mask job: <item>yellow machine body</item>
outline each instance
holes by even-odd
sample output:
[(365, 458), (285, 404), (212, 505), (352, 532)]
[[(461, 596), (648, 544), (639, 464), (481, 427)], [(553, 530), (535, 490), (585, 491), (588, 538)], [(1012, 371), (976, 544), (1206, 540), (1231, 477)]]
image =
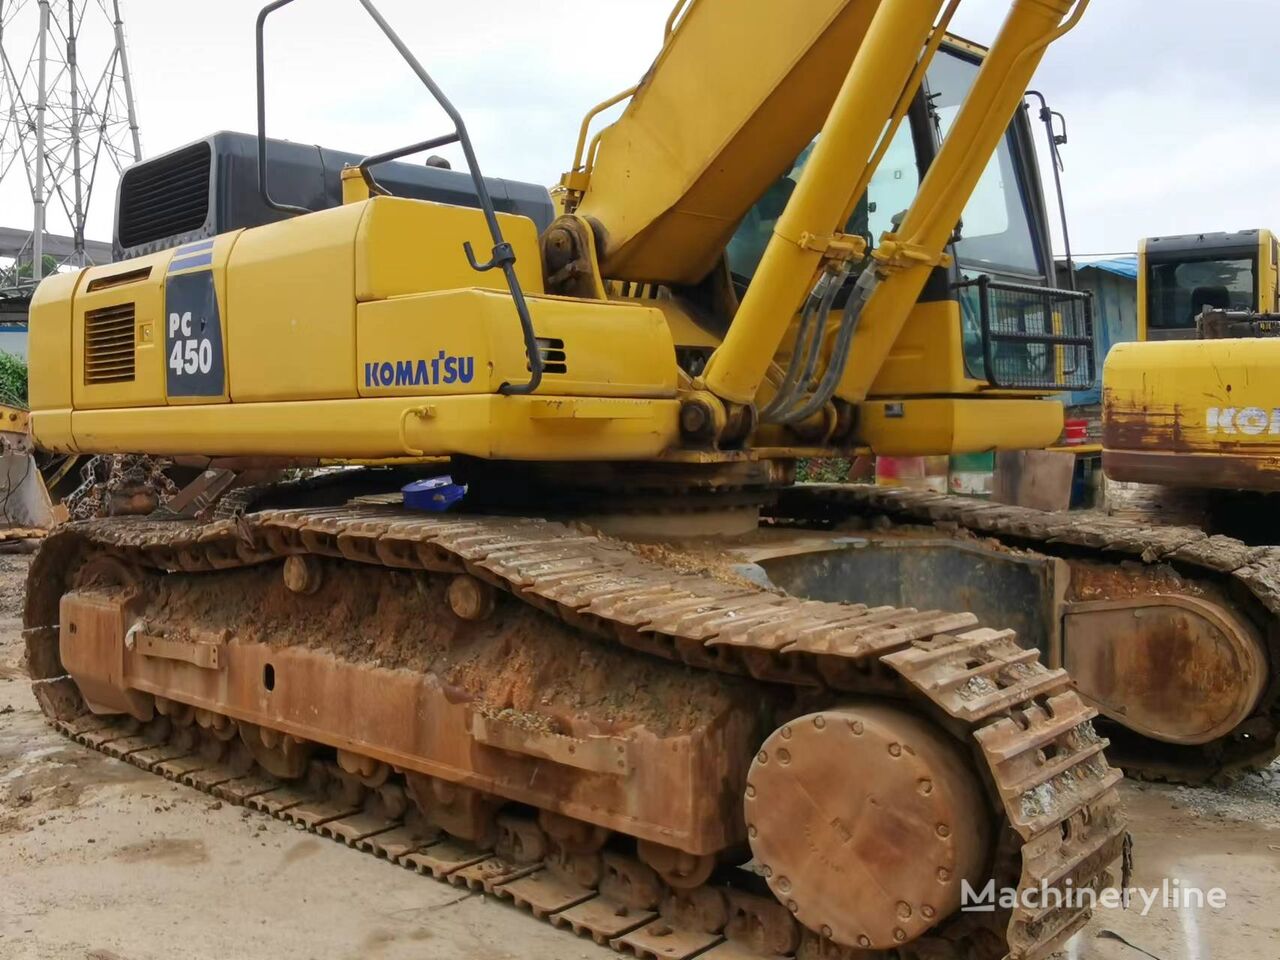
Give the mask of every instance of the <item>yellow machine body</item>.
[(1175, 341), (1117, 344), (1108, 356), (1104, 371), (1104, 465), (1112, 479), (1177, 486), (1280, 491), (1280, 398), (1274, 373), (1280, 366), (1280, 338)]
[[(975, 368), (976, 306), (962, 252), (952, 259), (952, 232), (971, 194), (1016, 179), (1017, 189), (996, 200), (1011, 210), (1041, 203), (1033, 162), (1018, 172), (992, 153), (1016, 135), (1008, 125), (1043, 48), (1075, 21), (1070, 0), (1018, 0), (990, 52), (943, 35), (942, 3), (817, 0), (780, 17), (735, 16), (729, 44), (714, 3), (690, 3), (621, 118), (592, 141), (565, 179), (569, 213), (540, 238), (530, 219), (500, 214), (547, 372), (532, 396), (505, 395), (502, 385), (527, 380), (531, 367), (501, 272), (476, 273), (463, 255), (463, 241), (487, 249), (486, 223), (481, 210), (371, 194), (355, 176), (343, 178), (343, 205), (46, 281), (31, 309), (32, 425), (38, 443), (55, 451), (374, 460), (451, 456), (550, 461), (742, 460), (762, 449), (817, 456), (865, 447), (887, 454), (952, 453), (1049, 445), (1061, 431), (1061, 406), (1048, 383), (1001, 383)], [(742, 430), (774, 396), (796, 345), (799, 310), (817, 277), (849, 267), (875, 276), (851, 351), (840, 352), (835, 319), (822, 330), (819, 371), (844, 371), (826, 403), (795, 423)], [(751, 279), (715, 286), (726, 271), (726, 245), (770, 184), (790, 172), (789, 193)], [(878, 176), (890, 183), (899, 231), (843, 232)], [(933, 113), (931, 61), (962, 72), (944, 123)], [(548, 261), (558, 225), (581, 238), (581, 258), (567, 273)], [(692, 438), (680, 415), (700, 403), (713, 432)], [(1062, 318), (1034, 288), (1039, 329), (1053, 331)], [(1039, 284), (1048, 281), (1047, 238), (1033, 242), (1030, 219), (1024, 246), (1040, 246)], [(682, 362), (693, 349), (706, 357), (695, 369)], [(728, 70), (728, 55), (760, 70)]]
[[(881, 553), (889, 565), (842, 573), (840, 559), (872, 554), (872, 538), (837, 536), (861, 516), (841, 495), (876, 495), (875, 486), (789, 489), (799, 457), (970, 452), (1049, 445), (1061, 431), (1060, 393), (1093, 373), (1087, 297), (1057, 289), (1023, 94), (1046, 48), (1079, 20), (1089, 0), (1016, 0), (988, 51), (945, 37), (959, 0), (677, 0), (658, 56), (615, 123), (591, 138), (589, 114), (554, 217), (546, 194), (482, 177), (464, 121), (371, 3), (363, 5), (455, 125), (451, 133), (366, 159), (234, 134), (198, 145), (185, 179), (154, 159), (144, 204), (122, 185), (116, 244), (141, 255), (45, 281), (30, 308), (31, 424), (37, 443), (56, 451), (155, 455), (92, 463), (82, 512), (99, 517), (61, 530), (34, 558), (23, 624), (34, 692), (47, 716), (109, 749), (136, 733), (148, 770), (197, 757), (199, 782), (247, 785), (270, 773), (307, 827), (367, 838), (390, 859), (510, 895), (540, 915), (640, 955), (922, 956), (1043, 960), (1085, 926), (1087, 908), (1036, 909), (1037, 891), (1099, 888), (1125, 848), (1124, 822), (1095, 715), (1063, 670), (1061, 562), (963, 540), (963, 574), (938, 554)], [(961, 916), (962, 891), (1013, 881), (1022, 905), (984, 919)], [(764, 563), (789, 560), (848, 585), (791, 589)], [(468, 174), (391, 162), (456, 142)], [(721, 879), (749, 848), (769, 888)], [(323, 462), (367, 466), (291, 480), (285, 469)], [(311, 195), (300, 185), (300, 150), (320, 172)], [(186, 478), (171, 496), (147, 488)]]
[[(676, 371), (671, 336), (660, 310), (630, 303), (588, 303), (542, 295), (535, 227), (525, 218), (503, 216), (504, 230), (514, 247), (539, 334), (568, 355), (564, 373), (549, 372), (537, 397), (498, 397), (499, 384), (527, 377), (527, 360), (513, 324), (508, 295), (469, 268), (458, 247), (462, 239), (481, 240), (485, 228), (481, 211), (411, 200), (379, 197), (271, 225), (220, 236), (212, 245), (211, 263), (184, 269), (184, 248), (51, 280), (41, 288), (32, 307), (32, 424), (41, 444), (49, 449), (186, 454), (372, 458), (460, 454), (483, 457), (652, 458), (676, 440)], [(165, 294), (169, 280), (211, 271), (219, 309), (208, 318), (225, 361), (220, 389), (201, 397), (174, 395), (166, 387), (174, 350), (186, 338), (169, 336)], [(126, 361), (113, 368), (98, 357), (123, 342)], [(112, 317), (125, 317), (125, 327), (107, 325)]]
[(1205, 307), (1258, 315), (1275, 314), (1280, 307), (1280, 244), (1270, 230), (1250, 230), (1232, 234), (1217, 233), (1145, 239), (1140, 246), (1138, 278), (1139, 342), (1119, 344), (1109, 354), (1104, 367), (1104, 468), (1111, 479), (1185, 487), (1254, 490), (1280, 490), (1280, 395), (1275, 388), (1275, 371), (1280, 368), (1280, 339), (1265, 337), (1242, 339), (1199, 339), (1196, 320)]

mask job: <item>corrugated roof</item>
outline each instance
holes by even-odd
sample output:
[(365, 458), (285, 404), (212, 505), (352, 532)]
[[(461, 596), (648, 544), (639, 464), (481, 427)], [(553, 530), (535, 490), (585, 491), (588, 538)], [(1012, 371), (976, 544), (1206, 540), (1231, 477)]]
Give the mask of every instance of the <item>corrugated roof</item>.
[(1114, 274), (1130, 279), (1136, 280), (1138, 274), (1137, 255), (1130, 255), (1083, 262), (1076, 262), (1077, 273), (1089, 269), (1095, 269)]

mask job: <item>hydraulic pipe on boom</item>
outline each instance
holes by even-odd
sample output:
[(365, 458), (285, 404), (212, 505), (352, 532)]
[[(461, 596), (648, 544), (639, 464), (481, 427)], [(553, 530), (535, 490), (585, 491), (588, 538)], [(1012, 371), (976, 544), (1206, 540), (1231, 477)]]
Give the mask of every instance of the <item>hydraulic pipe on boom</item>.
[(887, 234), (874, 254), (879, 282), (866, 304), (852, 342), (850, 361), (836, 396), (853, 403), (864, 400), (934, 268), (938, 264), (967, 203), (983, 173), (1049, 44), (1073, 28), (1084, 12), (1089, 0), (1015, 0), (1000, 32), (983, 61), (972, 88), (896, 234)]
[(709, 359), (703, 380), (719, 398), (743, 405), (753, 401), (793, 318), (812, 288), (816, 276), (826, 259), (861, 255), (865, 248), (860, 238), (841, 236), (839, 216), (852, 204), (850, 171), (865, 169), (880, 141), (886, 120), (892, 116), (942, 6), (942, 0), (885, 0), (876, 12), (796, 188), (776, 226), (755, 277), (724, 340)]

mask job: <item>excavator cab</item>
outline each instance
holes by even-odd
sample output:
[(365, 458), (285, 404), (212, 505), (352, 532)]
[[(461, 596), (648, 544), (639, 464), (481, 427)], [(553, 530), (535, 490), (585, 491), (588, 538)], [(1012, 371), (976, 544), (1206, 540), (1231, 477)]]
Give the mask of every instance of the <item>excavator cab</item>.
[(1197, 321), (1205, 309), (1236, 312), (1275, 313), (1280, 299), (1277, 268), (1280, 263), (1280, 242), (1270, 230), (1258, 229), (1224, 233), (1210, 233), (1146, 238), (1140, 243), (1138, 307), (1139, 340), (1196, 339)]

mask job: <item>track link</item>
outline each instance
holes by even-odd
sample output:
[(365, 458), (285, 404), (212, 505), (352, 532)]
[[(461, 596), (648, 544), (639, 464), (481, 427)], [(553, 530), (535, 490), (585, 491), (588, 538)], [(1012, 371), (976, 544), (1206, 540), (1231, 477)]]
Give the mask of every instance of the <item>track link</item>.
[[(45, 543), (32, 566), (26, 618), (28, 654), (38, 700), (65, 733), (88, 745), (237, 802), (244, 802), (389, 859), (529, 905), (532, 911), (640, 956), (787, 956), (795, 944), (764, 951), (737, 944), (732, 920), (711, 931), (689, 892), (645, 898), (650, 913), (629, 932), (605, 929), (595, 907), (610, 906), (606, 877), (575, 905), (555, 909), (522, 890), (561, 877), (543, 863), (504, 863), (492, 850), (470, 850), (478, 859), (465, 864), (440, 857), (454, 852), (452, 841), (432, 839), (426, 848), (386, 847), (380, 837), (404, 841), (403, 829), (391, 823), (367, 833), (359, 812), (324, 810), (294, 786), (238, 777), (212, 782), (225, 771), (182, 768), (191, 758), (157, 755), (155, 745), (84, 711), (57, 658), (57, 605), (80, 558), (101, 552), (155, 571), (212, 571), (267, 563), (292, 555), (311, 554), (394, 568), (471, 574), (602, 640), (694, 667), (844, 693), (909, 699), (970, 746), (985, 771), (992, 808), (1006, 824), (996, 874), (1023, 887), (1103, 887), (1112, 881), (1106, 868), (1120, 856), (1126, 838), (1115, 787), (1121, 774), (1108, 766), (1091, 722), (1095, 713), (1078, 698), (1063, 671), (1049, 670), (1018, 646), (1011, 632), (979, 628), (971, 615), (807, 601), (702, 574), (686, 574), (640, 556), (627, 547), (558, 523), (534, 519), (426, 516), (374, 505), (269, 511), (206, 524), (125, 519), (71, 525)], [(1048, 954), (1086, 922), (1087, 912), (1018, 907), (1009, 915), (995, 954), (1032, 959)], [(695, 933), (654, 944), (632, 934), (649, 923), (675, 931), (674, 919), (701, 917)], [(959, 913), (925, 938), (931, 944), (972, 934), (972, 916)], [(801, 957), (842, 956), (832, 945), (807, 932)], [(518, 877), (503, 872), (514, 865), (525, 871)], [(668, 952), (678, 939), (688, 950)]]
[(1194, 783), (1223, 781), (1268, 766), (1280, 753), (1280, 616), (1280, 547), (1253, 547), (1226, 536), (1208, 534), (1195, 526), (1171, 526), (1097, 514), (1057, 513), (929, 492), (851, 484), (800, 485), (783, 493), (777, 516), (838, 521), (856, 517), (867, 519), (884, 517), (895, 523), (945, 524), (1048, 555), (1090, 558), (1107, 564), (1131, 560), (1149, 566), (1168, 564), (1190, 578), (1219, 585), (1228, 596), (1238, 596), (1250, 619), (1263, 622), (1272, 671), (1257, 709), (1235, 732), (1200, 748), (1180, 748), (1190, 761), (1184, 764), (1126, 756), (1126, 771), (1144, 778)]

